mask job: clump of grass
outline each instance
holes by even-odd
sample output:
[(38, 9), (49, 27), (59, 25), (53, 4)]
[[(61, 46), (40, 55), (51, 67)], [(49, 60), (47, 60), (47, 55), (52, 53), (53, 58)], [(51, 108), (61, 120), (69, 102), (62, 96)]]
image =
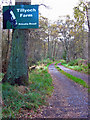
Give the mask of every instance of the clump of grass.
[(30, 88), (31, 91), (35, 90), (41, 92), (42, 95), (46, 94), (49, 95), (51, 94), (53, 89), (51, 76), (50, 75), (47, 71), (48, 70), (43, 69), (45, 70), (32, 71), (32, 72), (29, 77), (31, 79), (29, 79), (32, 84), (30, 86), (31, 90)]
[(65, 64), (66, 64), (66, 61), (62, 59), (61, 58), (60, 63)]
[(29, 73), (29, 83), (30, 83), (28, 87), (24, 86), (13, 86), (7, 83), (2, 84), (2, 88), (3, 92), (2, 94), (3, 104), (2, 106), (3, 110), (2, 108), (3, 117), (5, 118), (10, 117), (14, 118), (18, 117), (23, 116), (24, 112), (25, 111), (29, 111), (29, 114), (31, 110), (36, 111), (37, 111), (38, 108), (43, 105), (46, 105), (46, 102), (47, 96), (50, 96), (53, 90), (52, 79), (48, 72), (47, 71), (47, 67), (46, 69), (38, 70), (37, 69), (32, 71), (33, 72)]
[(88, 86), (86, 82), (81, 79), (74, 76), (60, 69), (57, 65), (57, 64), (56, 62), (55, 66), (61, 73), (65, 75), (72, 80), (81, 85), (84, 87), (88, 88)]

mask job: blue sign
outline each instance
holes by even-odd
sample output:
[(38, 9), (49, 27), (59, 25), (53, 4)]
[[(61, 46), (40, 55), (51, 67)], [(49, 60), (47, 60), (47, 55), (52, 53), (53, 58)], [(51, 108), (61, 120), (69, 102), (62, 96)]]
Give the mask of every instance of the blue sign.
[(38, 28), (39, 26), (39, 16), (38, 9), (38, 5), (16, 5), (14, 6), (4, 6), (3, 9), (3, 29), (25, 29), (34, 28)]

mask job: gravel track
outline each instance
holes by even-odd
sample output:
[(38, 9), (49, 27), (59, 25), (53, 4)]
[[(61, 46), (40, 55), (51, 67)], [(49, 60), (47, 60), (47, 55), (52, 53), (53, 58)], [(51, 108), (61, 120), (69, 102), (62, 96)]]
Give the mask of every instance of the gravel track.
[(75, 118), (83, 118), (87, 120), (88, 118), (88, 93), (86, 88), (84, 88), (80, 85), (79, 85), (73, 81), (69, 79), (64, 75), (59, 72), (55, 67), (54, 64), (51, 64), (48, 69), (50, 74), (51, 75), (53, 79), (54, 91), (52, 95), (48, 100), (49, 105), (43, 108), (43, 109), (41, 113), (42, 114), (38, 114), (38, 117), (43, 118), (72, 118), (70, 119)]
[(89, 75), (75, 71), (65, 67), (59, 63), (57, 66), (64, 71), (70, 74), (83, 80), (88, 84), (88, 80), (90, 77)]

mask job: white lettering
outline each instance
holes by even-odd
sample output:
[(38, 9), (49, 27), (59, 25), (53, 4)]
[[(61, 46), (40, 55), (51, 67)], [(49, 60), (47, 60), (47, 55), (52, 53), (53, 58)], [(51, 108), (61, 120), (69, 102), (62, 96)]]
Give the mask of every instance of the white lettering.
[(33, 17), (33, 15), (31, 14), (25, 14), (21, 13), (20, 16), (21, 17)]
[(18, 23), (18, 25), (28, 25), (28, 23)]
[(17, 9), (17, 11), (18, 13), (20, 9)]
[(21, 18), (23, 14), (20, 14), (20, 16)]
[(33, 12), (36, 12), (36, 9), (33, 8)]
[(32, 14), (28, 14), (28, 17), (33, 17), (33, 15)]
[(24, 12), (22, 13), (31, 12), (36, 12), (36, 9), (32, 8), (34, 9), (29, 9), (19, 8), (18, 7), (17, 12)]
[(24, 8), (24, 10), (26, 14), (26, 10)]
[(38, 23), (29, 23), (29, 25), (36, 25)]

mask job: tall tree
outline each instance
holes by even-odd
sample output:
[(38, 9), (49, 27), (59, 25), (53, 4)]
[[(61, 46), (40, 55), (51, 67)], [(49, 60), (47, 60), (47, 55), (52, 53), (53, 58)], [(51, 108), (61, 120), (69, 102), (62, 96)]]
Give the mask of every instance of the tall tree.
[[(13, 30), (12, 43), (11, 51), (10, 60), (8, 66), (7, 72), (4, 77), (3, 80), (3, 82), (8, 82), (13, 85), (16, 84), (20, 85), (24, 85), (28, 84), (28, 73), (27, 58), (27, 41), (28, 37), (27, 39), (28, 34), (27, 36), (28, 31), (26, 30), (19, 29), (17, 30)], [(30, 4), (32, 3), (28, 0), (28, 2), (24, 2), (22, 3), (22, 1), (20, 2), (20, 0), (19, 1), (17, 0), (16, 1), (18, 2), (14, 3), (17, 5), (17, 4), (21, 5), (20, 4), (24, 4), (24, 5), (26, 4)]]
[(90, 32), (90, 29), (88, 17), (88, 3), (82, 0), (81, 0), (77, 6), (75, 7), (74, 8), (74, 16), (75, 20), (74, 29), (74, 36), (75, 40), (73, 41), (76, 41), (76, 50), (75, 50), (77, 54), (78, 57), (78, 55), (82, 57), (82, 58), (86, 58), (84, 57), (86, 52), (85, 51), (84, 49), (86, 45), (85, 44), (87, 43), (87, 39), (86, 32), (88, 32), (84, 29), (87, 28), (86, 26), (88, 26), (88, 29)]
[[(39, 28), (40, 32), (40, 38), (43, 42), (43, 46), (44, 50), (43, 48), (44, 53), (42, 54), (44, 54), (44, 58), (46, 58), (48, 56), (49, 52), (49, 34), (48, 23), (48, 19), (47, 18), (42, 16), (41, 14), (40, 17), (40, 22), (39, 20), (40, 26), (40, 30)], [(47, 52), (47, 47), (46, 43), (48, 43), (48, 50)], [(45, 54), (48, 53), (47, 55)]]
[(87, 23), (89, 31), (90, 31), (89, 18), (88, 14), (88, 10), (89, 2), (86, 1), (86, 2), (83, 0), (81, 0), (79, 4), (75, 7), (74, 8), (74, 16), (78, 23), (79, 21), (81, 25), (85, 23), (86, 20), (87, 22)]
[(64, 49), (65, 55), (66, 53), (66, 58), (67, 62), (70, 61), (70, 45), (72, 38), (71, 32), (73, 28), (73, 26), (72, 22), (74, 22), (69, 18), (71, 17), (67, 15), (65, 20), (63, 21), (64, 20), (59, 20), (58, 23), (58, 31), (59, 35), (58, 38), (62, 43)]
[(56, 58), (56, 47), (58, 38), (58, 34), (57, 25), (58, 24), (54, 23), (50, 25), (50, 37), (52, 44), (52, 51), (51, 52), (53, 60)]

